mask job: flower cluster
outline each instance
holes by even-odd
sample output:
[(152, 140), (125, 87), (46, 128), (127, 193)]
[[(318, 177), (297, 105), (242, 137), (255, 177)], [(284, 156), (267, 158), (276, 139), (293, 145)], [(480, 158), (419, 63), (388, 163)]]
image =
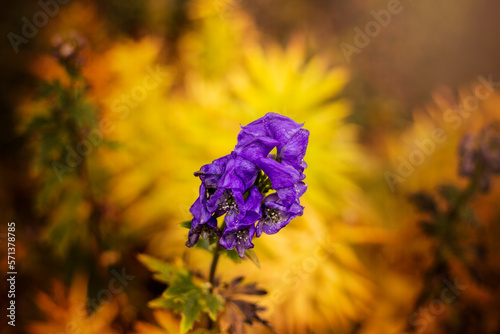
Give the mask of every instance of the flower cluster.
[[(244, 257), (245, 250), (253, 247), (252, 239), (255, 235), (259, 237), (262, 233), (274, 234), (287, 225), (293, 218), (302, 215), (304, 209), (300, 204), (300, 198), (306, 190), (304, 170), (307, 166), (303, 159), (306, 152), (310, 132), (300, 124), (287, 117), (274, 113), (268, 113), (263, 117), (243, 127), (238, 136), (238, 141), (233, 152), (204, 166), (195, 174), (201, 181), (199, 196), (190, 209), (193, 217), (186, 245), (190, 248), (196, 244), (200, 236), (213, 240), (218, 238), (220, 247), (230, 250), (236, 248), (240, 257)], [(217, 222), (217, 218), (225, 215), (224, 224), (219, 228)], [(275, 147), (276, 154), (270, 154)]]
[[(468, 135), (464, 136), (459, 146), (460, 166), (459, 174), (468, 177), (480, 177), (479, 182), (480, 189), (484, 192), (488, 191), (490, 187), (490, 174), (500, 174), (500, 133), (491, 125), (485, 127), (478, 136)], [(479, 172), (481, 175), (477, 175)]]

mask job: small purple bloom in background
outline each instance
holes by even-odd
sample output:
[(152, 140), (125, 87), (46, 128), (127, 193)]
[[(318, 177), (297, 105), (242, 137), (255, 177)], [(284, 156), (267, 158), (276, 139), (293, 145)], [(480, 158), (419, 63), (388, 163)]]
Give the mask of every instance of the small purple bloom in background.
[[(303, 181), (305, 177), (303, 173), (307, 166), (304, 161), (310, 132), (303, 128), (303, 124), (298, 123), (287, 117), (274, 113), (270, 113), (243, 127), (238, 136), (238, 142), (233, 152), (204, 166), (195, 174), (201, 181), (199, 196), (189, 211), (193, 214), (187, 247), (193, 247), (201, 236), (206, 237), (220, 236), (219, 245), (228, 250), (236, 248), (240, 257), (244, 257), (245, 250), (253, 247), (252, 239), (255, 234), (259, 237), (262, 233), (275, 234), (296, 217), (302, 215), (304, 209), (300, 204), (300, 198), (308, 188)], [(225, 215), (222, 233), (217, 225), (217, 218)], [(276, 154), (271, 153), (275, 148)], [(268, 194), (270, 190), (276, 191)]]
[[(480, 188), (483, 192), (487, 192), (490, 187), (490, 175), (500, 173), (500, 134), (493, 126), (489, 125), (484, 128), (478, 136), (473, 136), (469, 134), (464, 136), (459, 146), (459, 156), (460, 160), (459, 169), (459, 174), (468, 178), (478, 177)], [(482, 175), (475, 175), (480, 173)]]

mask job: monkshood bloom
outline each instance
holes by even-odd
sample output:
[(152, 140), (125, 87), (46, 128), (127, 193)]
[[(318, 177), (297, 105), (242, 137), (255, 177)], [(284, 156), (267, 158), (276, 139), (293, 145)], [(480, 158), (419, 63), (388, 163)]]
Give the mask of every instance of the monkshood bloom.
[[(291, 206), (284, 206), (282, 201), (279, 197), (277, 193), (272, 193), (264, 198), (262, 202), (263, 209), (262, 210), (262, 216), (257, 225), (256, 234), (258, 238), (263, 232), (269, 235), (274, 234), (287, 225), (294, 218), (303, 214), (304, 207), (300, 205), (300, 201), (297, 199)], [(307, 187), (303, 182), (297, 183), (297, 189), (299, 189), (298, 198), (306, 191)]]
[[(300, 204), (300, 198), (306, 190), (304, 170), (308, 166), (304, 161), (310, 131), (302, 128), (304, 126), (287, 117), (274, 113), (268, 113), (263, 117), (243, 127), (238, 136), (238, 142), (233, 152), (202, 167), (195, 175), (200, 177), (201, 183), (198, 198), (189, 210), (193, 215), (191, 227), (186, 245), (190, 247), (195, 245), (200, 236), (214, 239), (220, 236), (219, 245), (226, 249), (236, 249), (242, 258), (246, 249), (253, 248), (252, 238), (256, 235), (276, 233), (296, 217), (302, 215), (304, 209)], [(217, 224), (217, 218), (225, 215), (221, 230)], [(276, 154), (269, 153), (276, 148)], [(272, 190), (276, 191), (268, 194)]]

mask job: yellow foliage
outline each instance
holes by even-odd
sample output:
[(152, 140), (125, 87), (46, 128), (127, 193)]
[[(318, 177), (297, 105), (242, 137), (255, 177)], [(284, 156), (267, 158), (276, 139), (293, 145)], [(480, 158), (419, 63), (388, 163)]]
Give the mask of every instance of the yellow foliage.
[(35, 322), (29, 326), (28, 332), (32, 334), (61, 333), (104, 334), (114, 334), (120, 332), (112, 328), (112, 323), (118, 313), (118, 304), (114, 301), (104, 303), (91, 314), (87, 314), (87, 287), (88, 281), (85, 276), (81, 275), (75, 277), (68, 292), (60, 282), (56, 282), (51, 295), (41, 292), (39, 292), (36, 298), (36, 303), (40, 310), (43, 310), (47, 319), (45, 322)]

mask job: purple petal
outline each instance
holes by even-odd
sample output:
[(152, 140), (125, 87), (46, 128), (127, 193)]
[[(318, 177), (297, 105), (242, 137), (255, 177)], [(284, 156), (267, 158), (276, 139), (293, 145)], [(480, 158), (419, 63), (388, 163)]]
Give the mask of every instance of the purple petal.
[(199, 176), (201, 181), (208, 187), (215, 188), (220, 178), (224, 172), (226, 167), (227, 162), (231, 155), (228, 155), (221, 158), (214, 160), (211, 164), (205, 165), (200, 168), (200, 172), (195, 173), (195, 175)]
[(300, 173), (291, 166), (280, 163), (272, 159), (268, 158), (262, 158), (257, 161), (257, 164), (269, 178), (275, 190), (286, 187), (292, 186), (299, 181)]
[(261, 205), (263, 196), (255, 185), (249, 189), (249, 194), (243, 205), (238, 206), (240, 207), (238, 218), (235, 220), (232, 216), (230, 220), (226, 215), (226, 225), (225, 232), (232, 232), (249, 226), (253, 224), (260, 219), (261, 215)]
[(289, 206), (284, 206), (278, 194), (274, 193), (267, 196), (263, 201), (264, 208), (262, 217), (257, 226), (257, 236), (259, 237), (263, 232), (267, 234), (275, 234), (289, 223), (294, 218), (303, 214), (303, 208), (297, 201)]
[(210, 234), (214, 234), (221, 237), (221, 233), (217, 226), (217, 221), (215, 217), (211, 217), (206, 223), (202, 224), (193, 219), (191, 228), (188, 235), (188, 239), (186, 242), (186, 246), (191, 247), (195, 245), (199, 239), (200, 235), (205, 235), (206, 238), (210, 238)]
[(303, 161), (308, 143), (309, 135), (309, 131), (305, 129), (299, 129), (281, 149), (278, 154), (278, 156), (281, 162), (288, 164), (298, 170), (303, 171), (306, 166)]
[(262, 117), (252, 122), (245, 126), (242, 126), (240, 132), (237, 137), (238, 143), (245, 144), (252, 140), (256, 137), (264, 137), (269, 136), (266, 129), (264, 125), (264, 118)]
[(251, 161), (255, 161), (262, 157), (267, 157), (271, 150), (279, 144), (278, 140), (268, 137), (254, 137), (246, 143), (238, 143), (234, 151), (241, 157)]
[(209, 209), (207, 205), (206, 194), (206, 186), (202, 183), (199, 188), (199, 196), (190, 208), (189, 210), (195, 219), (202, 224), (209, 220), (213, 212)]
[(220, 239), (219, 243), (224, 249), (230, 250), (236, 248), (240, 257), (243, 258), (245, 254), (245, 250), (255, 247), (253, 243), (252, 244), (252, 239), (255, 234), (255, 228), (253, 225), (246, 228), (238, 230), (231, 232), (224, 231), (224, 233)]
[(230, 189), (235, 189), (244, 192), (250, 187), (252, 186), (256, 179), (258, 174), (258, 167), (252, 162), (248, 160), (241, 157), (237, 157), (228, 161), (225, 172), (219, 181), (218, 186), (219, 188)]
[(297, 131), (302, 128), (303, 124), (300, 124), (285, 116), (274, 113), (269, 113), (264, 116), (264, 126), (268, 133), (272, 138), (276, 139), (281, 143), (277, 146), (279, 151)]

